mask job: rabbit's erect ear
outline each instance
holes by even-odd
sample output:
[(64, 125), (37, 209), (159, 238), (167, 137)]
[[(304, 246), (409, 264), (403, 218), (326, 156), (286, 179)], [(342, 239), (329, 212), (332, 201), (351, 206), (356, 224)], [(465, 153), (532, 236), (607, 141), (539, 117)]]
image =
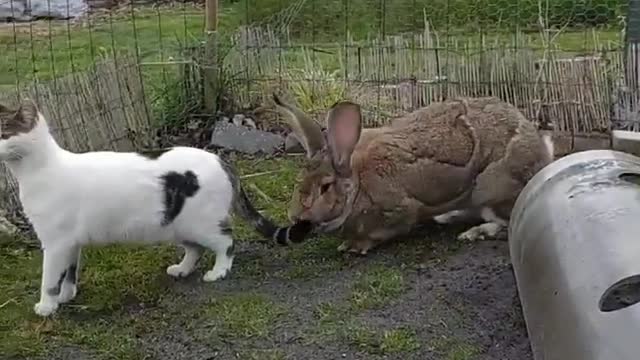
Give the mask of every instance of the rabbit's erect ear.
[(344, 101), (336, 104), (329, 110), (327, 123), (328, 125), (327, 135), (328, 145), (333, 166), (338, 175), (344, 177), (351, 177), (351, 156), (360, 137), (361, 131), (361, 111), (359, 105), (348, 101)]
[(324, 145), (324, 138), (321, 127), (317, 123), (301, 110), (296, 107), (285, 102), (275, 94), (273, 94), (273, 99), (278, 109), (287, 115), (287, 121), (296, 136), (306, 151), (308, 159), (312, 157), (319, 151), (323, 149)]

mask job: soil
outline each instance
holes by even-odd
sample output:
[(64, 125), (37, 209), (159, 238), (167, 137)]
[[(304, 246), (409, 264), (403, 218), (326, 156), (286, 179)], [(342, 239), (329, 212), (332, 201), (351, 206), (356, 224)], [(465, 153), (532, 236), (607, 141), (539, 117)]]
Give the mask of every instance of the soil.
[[(456, 244), (455, 229), (437, 227), (428, 231), (430, 242), (420, 237), (384, 247), (364, 257), (344, 254), (340, 268), (330, 269), (319, 265), (316, 276), (296, 278), (278, 276), (295, 267), (287, 256), (277, 257), (278, 250), (251, 241), (239, 244), (234, 272), (230, 277), (214, 285), (202, 283), (198, 274), (177, 282), (170, 279), (169, 291), (157, 307), (162, 312), (165, 326), (153, 328), (135, 340), (137, 348), (149, 359), (197, 360), (214, 359), (442, 359), (450, 360), (489, 359), (528, 360), (532, 358), (516, 290), (506, 241), (484, 241), (468, 244)], [(348, 315), (362, 327), (381, 333), (388, 329), (403, 327), (413, 329), (420, 348), (409, 352), (385, 353), (358, 345), (349, 335), (334, 337), (317, 336), (318, 322), (315, 311), (321, 303), (348, 307), (352, 289), (361, 278), (360, 274), (373, 267), (399, 269), (407, 286), (404, 292), (380, 308), (351, 311)], [(215, 335), (215, 327), (206, 315), (184, 316), (188, 311), (221, 296), (257, 292), (286, 309), (286, 315), (281, 318), (266, 337), (233, 338)], [(47, 359), (93, 359), (84, 349), (63, 348)], [(261, 261), (260, 267), (266, 274), (247, 274), (248, 266), (257, 260)], [(250, 358), (242, 355), (249, 351), (275, 351), (279, 356), (256, 355)], [(133, 304), (126, 310), (145, 316), (154, 309), (145, 309)], [(334, 256), (325, 254), (309, 255), (309, 267), (319, 258)], [(461, 344), (473, 350), (459, 354), (452, 350)]]

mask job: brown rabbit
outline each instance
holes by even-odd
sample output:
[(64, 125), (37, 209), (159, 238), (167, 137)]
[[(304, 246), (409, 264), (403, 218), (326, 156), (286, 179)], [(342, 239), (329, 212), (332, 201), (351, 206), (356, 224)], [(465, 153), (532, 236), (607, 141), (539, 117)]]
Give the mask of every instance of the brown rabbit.
[(435, 103), (392, 121), (386, 127), (362, 130), (360, 105), (346, 101), (335, 104), (328, 112), (326, 132), (303, 112), (274, 95), (277, 108), (287, 115), (289, 124), (307, 152), (308, 160), (289, 207), (289, 216), (292, 221), (310, 220), (319, 232), (329, 232), (342, 227), (345, 239), (339, 249), (365, 254), (370, 249), (385, 241), (408, 232), (416, 225), (433, 219), (441, 223), (448, 223), (459, 217), (479, 216), (486, 222), (460, 233), (459, 238), (473, 240), (494, 235), (506, 225), (515, 199), (528, 180), (539, 170), (553, 160), (553, 144), (548, 136), (541, 136), (534, 125), (513, 106), (494, 97), (458, 99)]

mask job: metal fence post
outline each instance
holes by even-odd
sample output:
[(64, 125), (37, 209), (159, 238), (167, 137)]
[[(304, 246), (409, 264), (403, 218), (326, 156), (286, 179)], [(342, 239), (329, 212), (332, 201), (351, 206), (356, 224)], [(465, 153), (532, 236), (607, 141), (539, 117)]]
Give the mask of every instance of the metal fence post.
[(627, 27), (625, 43), (626, 47), (626, 69), (627, 83), (635, 92), (638, 88), (639, 80), (639, 61), (638, 53), (640, 41), (640, 0), (629, 0), (629, 4), (627, 20)]
[(216, 113), (218, 89), (218, 58), (217, 34), (218, 24), (218, 0), (206, 0), (206, 7), (205, 47), (204, 90), (204, 103), (206, 111), (212, 114)]

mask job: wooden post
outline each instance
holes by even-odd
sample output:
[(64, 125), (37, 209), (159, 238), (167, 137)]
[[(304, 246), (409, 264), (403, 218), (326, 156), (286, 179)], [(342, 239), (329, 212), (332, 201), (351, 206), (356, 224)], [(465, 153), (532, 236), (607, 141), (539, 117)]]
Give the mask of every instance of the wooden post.
[(640, 42), (640, 0), (629, 0), (629, 4), (627, 20), (626, 39), (626, 57), (627, 63), (626, 65), (628, 86), (632, 86), (634, 90), (636, 90), (640, 79), (638, 79), (638, 53)]
[(204, 77), (204, 102), (205, 110), (211, 114), (215, 114), (217, 105), (218, 85), (218, 56), (217, 46), (218, 12), (218, 0), (206, 0), (206, 6), (205, 10), (206, 14), (205, 41)]

